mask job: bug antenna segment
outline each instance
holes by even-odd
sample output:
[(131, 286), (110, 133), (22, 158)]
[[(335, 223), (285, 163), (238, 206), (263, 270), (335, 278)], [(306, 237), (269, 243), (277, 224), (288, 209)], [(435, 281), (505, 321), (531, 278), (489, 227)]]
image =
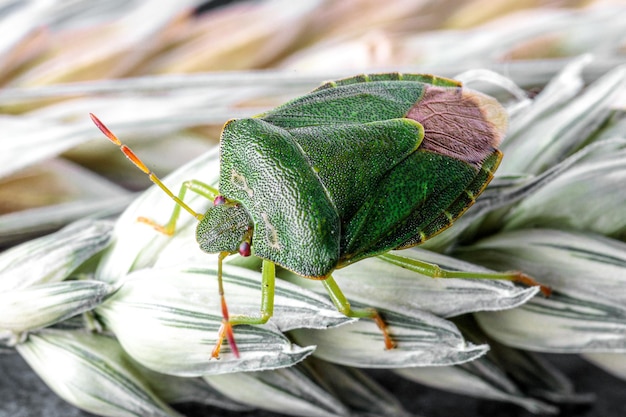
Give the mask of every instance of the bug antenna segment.
[(91, 119), (101, 132), (114, 143), (119, 146), (123, 143), (110, 131), (108, 127), (107, 127), (97, 118), (95, 114), (91, 113), (89, 113), (89, 117), (91, 117)]
[(108, 138), (114, 143), (119, 146), (121, 145), (121, 141), (96, 117), (93, 113), (89, 113), (90, 117), (94, 123), (101, 131)]
[(90, 113), (90, 117), (94, 123), (108, 139), (112, 142), (117, 145), (127, 158), (142, 171), (152, 177), (152, 176), (156, 177), (151, 171), (131, 149), (127, 146), (122, 143), (94, 114)]

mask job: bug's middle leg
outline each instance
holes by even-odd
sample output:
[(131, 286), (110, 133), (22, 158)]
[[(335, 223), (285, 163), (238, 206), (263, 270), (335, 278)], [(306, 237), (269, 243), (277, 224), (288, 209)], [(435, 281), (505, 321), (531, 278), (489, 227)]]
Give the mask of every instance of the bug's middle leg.
[(329, 294), (332, 301), (339, 311), (349, 317), (360, 318), (368, 318), (374, 321), (382, 332), (386, 349), (393, 349), (396, 345), (389, 332), (387, 325), (376, 309), (372, 308), (358, 309), (352, 309), (349, 302), (331, 275), (328, 275), (322, 282)]
[(176, 204), (168, 222), (163, 225), (160, 224), (151, 219), (144, 217), (139, 217), (137, 221), (148, 224), (158, 231), (168, 235), (173, 235), (175, 231), (177, 221), (179, 217), (181, 208), (183, 208), (191, 214), (198, 220), (202, 220), (203, 214), (196, 212), (187, 205), (184, 201), (185, 195), (188, 190), (192, 191), (210, 200), (212, 200), (219, 195), (219, 191), (205, 183), (197, 180), (188, 180), (182, 184), (178, 193), (178, 196), (174, 196), (168, 189), (161, 187), (176, 203)]

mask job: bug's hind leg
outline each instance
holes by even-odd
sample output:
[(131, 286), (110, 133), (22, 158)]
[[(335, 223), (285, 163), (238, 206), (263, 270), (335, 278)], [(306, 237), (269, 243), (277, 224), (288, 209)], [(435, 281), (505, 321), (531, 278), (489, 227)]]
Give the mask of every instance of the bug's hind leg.
[(539, 286), (540, 290), (544, 296), (549, 297), (552, 291), (550, 287), (540, 284), (531, 277), (519, 271), (503, 272), (477, 272), (455, 271), (442, 269), (437, 265), (390, 253), (386, 253), (378, 256), (381, 259), (388, 262), (433, 278), (448, 278), (471, 279), (486, 279), (511, 281), (517, 283), (528, 286)]
[(275, 264), (267, 260), (263, 260), (261, 295), (262, 295), (261, 306), (259, 315), (237, 315), (230, 317), (227, 309), (222, 282), (222, 259), (229, 254), (221, 252), (218, 265), (218, 282), (222, 306), (223, 321), (218, 334), (218, 340), (212, 353), (212, 357), (217, 358), (219, 355), (222, 343), (225, 338), (228, 342), (235, 357), (239, 357), (239, 351), (236, 345), (232, 328), (236, 325), (244, 324), (253, 325), (264, 324), (272, 317), (274, 308), (275, 280)]
[(188, 180), (182, 184), (177, 197), (172, 194), (170, 196), (175, 200), (176, 204), (169, 220), (163, 225), (160, 224), (151, 219), (144, 217), (139, 217), (137, 221), (148, 224), (158, 231), (167, 235), (173, 235), (175, 231), (177, 221), (182, 207), (191, 213), (192, 213), (197, 220), (201, 220), (203, 215), (192, 210), (183, 202), (187, 191), (189, 190), (206, 198), (212, 200), (219, 195), (219, 191), (209, 185), (197, 180)]
[(352, 309), (349, 302), (332, 276), (328, 275), (322, 282), (329, 294), (332, 301), (339, 311), (349, 317), (360, 318), (368, 318), (374, 321), (382, 332), (386, 349), (393, 349), (396, 345), (391, 336), (386, 323), (382, 318), (376, 309), (372, 308), (358, 309)]

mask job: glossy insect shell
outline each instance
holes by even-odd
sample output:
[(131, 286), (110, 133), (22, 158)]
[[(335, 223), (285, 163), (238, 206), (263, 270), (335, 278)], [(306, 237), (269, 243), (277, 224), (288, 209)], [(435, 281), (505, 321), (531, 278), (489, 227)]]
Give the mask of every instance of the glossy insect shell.
[[(306, 277), (321, 278), (330, 274), (334, 269), (389, 250), (417, 245), (445, 229), (468, 208), (491, 180), (502, 156), (497, 147), (506, 129), (506, 112), (496, 100), (483, 94), (463, 88), (457, 81), (425, 75), (393, 74), (359, 76), (327, 83), (306, 95), (253, 118), (233, 120), (225, 125), (221, 138), (220, 192), (241, 211), (242, 206), (250, 219), (239, 220), (238, 233), (242, 234), (248, 222), (253, 226), (252, 253)], [(201, 224), (197, 231), (199, 242), (208, 233), (215, 237), (219, 233)], [(223, 249), (204, 247), (208, 251), (227, 250), (232, 252), (236, 242), (232, 241)]]

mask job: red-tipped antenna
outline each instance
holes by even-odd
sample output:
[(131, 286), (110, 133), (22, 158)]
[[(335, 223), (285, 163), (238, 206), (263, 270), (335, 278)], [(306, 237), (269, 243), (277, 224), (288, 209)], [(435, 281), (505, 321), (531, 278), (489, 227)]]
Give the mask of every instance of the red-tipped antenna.
[(105, 124), (97, 118), (94, 114), (90, 113), (89, 115), (94, 123), (106, 137), (119, 147), (122, 152), (130, 161), (142, 171), (149, 176), (150, 180), (160, 188), (179, 205), (197, 219), (202, 220), (204, 216), (196, 212), (179, 198), (173, 194), (149, 168), (145, 164), (131, 149), (120, 141), (110, 130)]

